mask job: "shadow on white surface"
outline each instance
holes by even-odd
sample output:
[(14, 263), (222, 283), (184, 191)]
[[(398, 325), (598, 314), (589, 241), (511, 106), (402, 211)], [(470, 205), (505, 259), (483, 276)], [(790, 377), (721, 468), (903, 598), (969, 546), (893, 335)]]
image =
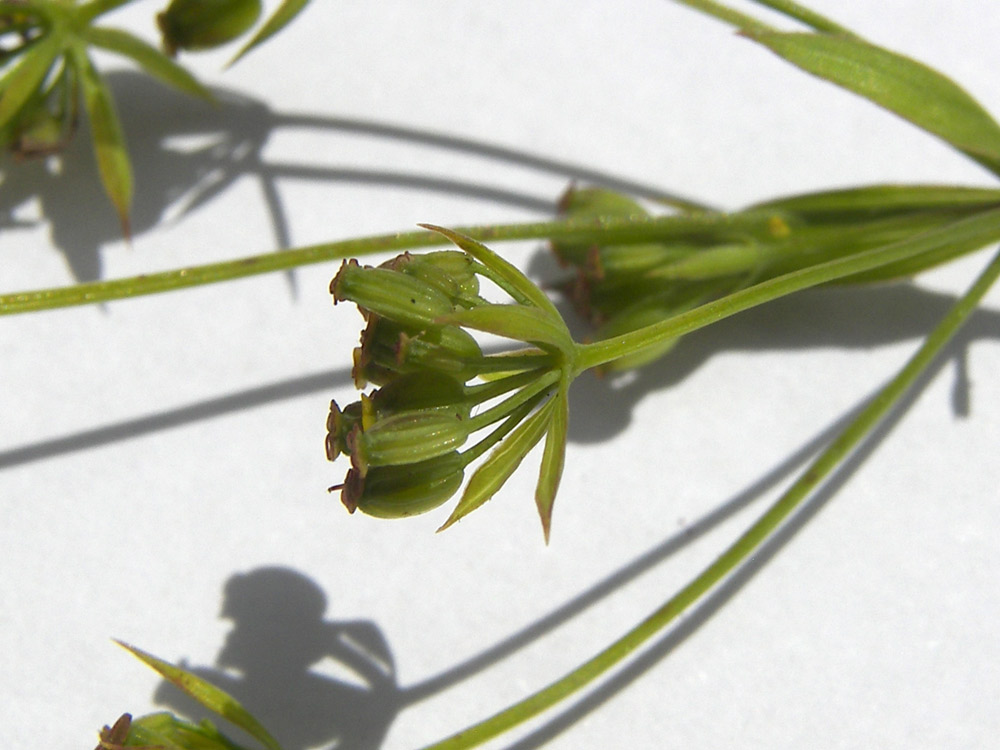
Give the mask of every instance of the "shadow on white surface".
[[(821, 348), (868, 349), (923, 336), (950, 308), (957, 298), (905, 284), (889, 286), (821, 289), (788, 297), (741, 314), (685, 337), (666, 357), (620, 378), (599, 378), (585, 373), (571, 386), (569, 440), (578, 443), (594, 443), (612, 439), (628, 426), (633, 412), (648, 393), (677, 385), (716, 355), (734, 351), (791, 351)], [(128, 440), (193, 423), (315, 393), (329, 392), (352, 383), (349, 367), (290, 378), (194, 403), (189, 405), (23, 445), (0, 450), (0, 470)], [(966, 363), (969, 346), (975, 341), (1000, 339), (1000, 313), (980, 307), (950, 345), (946, 361), (955, 363), (955, 378), (952, 393), (952, 411), (957, 416), (968, 416), (971, 409)]]
[[(397, 685), (392, 652), (377, 622), (326, 620), (326, 594), (304, 574), (287, 568), (264, 568), (231, 577), (225, 587), (221, 616), (234, 623), (213, 667), (195, 667), (194, 672), (226, 689), (245, 704), (280, 740), (287, 750), (321, 747), (342, 750), (376, 750), (396, 716), (412, 704), (455, 686), (539, 640), (668, 559), (783, 484), (845, 427), (864, 405), (865, 399), (736, 495), (526, 627), (435, 676), (409, 686)], [(669, 655), (738, 593), (830, 500), (893, 429), (925, 387), (948, 361), (959, 358), (969, 339), (951, 344), (905, 399), (850, 458), (775, 535), (757, 554), (676, 624), (616, 672), (512, 746), (521, 750), (540, 747), (599, 707)], [(153, 700), (193, 719), (206, 714), (168, 683), (162, 683)], [(491, 713), (502, 706), (487, 706), (483, 710)]]
[[(584, 444), (609, 440), (627, 427), (633, 411), (649, 392), (678, 384), (715, 356), (731, 352), (798, 351), (825, 348), (863, 351), (898, 342), (922, 338), (948, 311), (958, 298), (905, 283), (872, 287), (818, 289), (783, 298), (719, 322), (683, 338), (667, 356), (624, 377), (603, 379), (584, 376), (575, 381), (571, 394), (570, 439)], [(966, 362), (968, 349), (973, 341), (1000, 339), (1000, 313), (981, 308), (974, 313), (948, 349), (948, 359), (956, 364), (952, 408), (956, 416), (967, 416), (971, 410)]]
[[(213, 88), (218, 107), (184, 96), (132, 71), (113, 71), (106, 76), (117, 102), (137, 184), (131, 214), (131, 232), (137, 236), (157, 226), (173, 208), (179, 217), (207, 203), (246, 177), (257, 180), (272, 230), (274, 248), (288, 248), (291, 234), (279, 187), (282, 180), (402, 187), (410, 190), (444, 194), (515, 207), (546, 216), (554, 215), (559, 195), (538, 195), (476, 181), (410, 171), (316, 165), (315, 154), (305, 154), (295, 164), (267, 158), (263, 152), (274, 135), (296, 128), (333, 135), (352, 135), (401, 142), (414, 149), (464, 154), (565, 178), (661, 200), (687, 200), (680, 196), (588, 168), (473, 139), (382, 122), (309, 113), (278, 113), (259, 100), (227, 89)], [(59, 159), (43, 159), (0, 165), (0, 173), (17, 170), (17, 179), (0, 180), (0, 228), (13, 228), (26, 224), (18, 215), (19, 207), (38, 197), (43, 218), (51, 227), (51, 243), (63, 254), (76, 282), (102, 279), (99, 251), (103, 244), (121, 240), (121, 226), (101, 188), (87, 132), (79, 132)], [(331, 150), (328, 155), (334, 163), (355, 155)]]

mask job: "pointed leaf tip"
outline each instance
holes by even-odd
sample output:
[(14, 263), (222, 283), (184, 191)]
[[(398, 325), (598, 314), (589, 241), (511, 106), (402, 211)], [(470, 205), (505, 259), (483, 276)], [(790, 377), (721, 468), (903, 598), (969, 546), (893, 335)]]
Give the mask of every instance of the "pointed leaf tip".
[(226, 67), (233, 65), (255, 48), (280, 31), (293, 20), (308, 4), (309, 0), (283, 0), (282, 4), (272, 14), (249, 42), (239, 50), (235, 56), (230, 60)]
[[(458, 504), (450, 516), (437, 531), (442, 531), (484, 504), (495, 495), (516, 470), (527, 454), (541, 440), (550, 421), (555, 399), (551, 398), (534, 413), (529, 416), (495, 447), (489, 456), (472, 475)], [(517, 420), (520, 416), (513, 416), (507, 419)]]
[(261, 743), (269, 750), (282, 750), (281, 746), (267, 730), (232, 696), (193, 673), (173, 665), (121, 640), (113, 639), (116, 643), (190, 696), (206, 708), (247, 732)]
[(103, 186), (119, 217), (126, 236), (130, 235), (129, 220), (133, 189), (132, 168), (110, 90), (95, 68), (84, 47), (73, 47), (73, 60), (79, 75), (85, 104), (91, 128), (94, 152)]
[(554, 405), (546, 436), (538, 482), (535, 495), (536, 505), (542, 526), (545, 543), (550, 543), (551, 519), (554, 502), (565, 462), (565, 454), (568, 425), (568, 380), (564, 380), (552, 401)]

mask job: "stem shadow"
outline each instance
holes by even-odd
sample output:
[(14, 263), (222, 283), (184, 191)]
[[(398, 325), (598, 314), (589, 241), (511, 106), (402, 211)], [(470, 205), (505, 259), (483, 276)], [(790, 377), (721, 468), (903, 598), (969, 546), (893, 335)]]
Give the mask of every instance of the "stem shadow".
[[(438, 192), (517, 207), (546, 216), (554, 215), (558, 196), (534, 194), (449, 176), (351, 166), (315, 166), (305, 154), (301, 163), (273, 162), (264, 153), (274, 135), (296, 129), (401, 142), (416, 149), (451, 152), (503, 163), (576, 181), (588, 182), (660, 200), (685, 201), (681, 197), (641, 184), (580, 166), (473, 139), (370, 120), (305, 113), (285, 113), (272, 110), (260, 100), (222, 88), (213, 89), (218, 106), (187, 97), (134, 71), (113, 71), (106, 76), (117, 103), (133, 167), (136, 188), (131, 217), (132, 235), (140, 235), (160, 223), (170, 213), (179, 217), (202, 206), (247, 176), (256, 180), (271, 223), (274, 248), (290, 246), (290, 230), (279, 187), (286, 180), (392, 186), (423, 192)], [(0, 176), (16, 171), (16, 179), (0, 179), (0, 228), (15, 228), (32, 222), (21, 217), (20, 210), (37, 198), (45, 221), (50, 225), (52, 242), (64, 256), (74, 278), (79, 282), (101, 279), (100, 248), (106, 243), (121, 240), (120, 222), (101, 189), (87, 132), (82, 129), (58, 157), (0, 164)], [(331, 158), (355, 159), (355, 154), (338, 155), (331, 146)]]
[[(391, 650), (379, 627), (371, 621), (324, 621), (326, 598), (318, 586), (303, 574), (286, 568), (265, 568), (231, 577), (225, 587), (222, 615), (235, 623), (213, 666), (191, 670), (229, 691), (274, 731), (287, 750), (301, 750), (319, 745), (340, 750), (376, 750), (398, 713), (426, 698), (452, 688), (486, 670), (557, 629), (676, 554), (784, 482), (842, 430), (864, 406), (864, 400), (741, 491), (681, 531), (674, 534), (524, 628), (434, 676), (408, 686), (397, 685)], [(961, 346), (953, 343), (905, 399), (848, 461), (756, 555), (669, 630), (590, 692), (512, 746), (522, 750), (540, 747), (596, 709), (662, 661), (748, 583), (812, 519), (889, 434), (925, 386)], [(206, 714), (166, 681), (156, 690), (155, 701), (196, 720)]]
[[(953, 340), (904, 397), (847, 459), (747, 561), (656, 639), (639, 650), (633, 658), (568, 708), (549, 719), (541, 726), (511, 746), (511, 750), (530, 750), (544, 745), (600, 707), (655, 667), (702, 627), (768, 565), (835, 496), (896, 427), (930, 382), (950, 360), (956, 360), (963, 355), (967, 342)], [(864, 406), (862, 401), (825, 432), (825, 439), (809, 441), (817, 450), (843, 429)], [(800, 449), (795, 455), (804, 459), (814, 452)], [(782, 465), (787, 467), (789, 475), (792, 468), (787, 460)]]
[[(601, 378), (583, 376), (574, 384), (571, 396), (570, 440), (583, 443), (600, 442), (614, 437), (628, 426), (633, 412), (650, 392), (678, 384), (717, 355), (738, 351), (763, 352), (774, 350), (793, 353), (821, 347), (863, 351), (894, 343), (923, 337), (942, 318), (957, 300), (957, 296), (923, 289), (911, 283), (863, 287), (826, 287), (800, 292), (747, 311), (685, 336), (665, 357), (638, 370), (617, 377)], [(955, 416), (967, 417), (971, 409), (970, 385), (967, 364), (969, 345), (974, 341), (1000, 339), (1000, 313), (980, 307), (956, 336), (948, 351), (956, 371), (951, 407)]]

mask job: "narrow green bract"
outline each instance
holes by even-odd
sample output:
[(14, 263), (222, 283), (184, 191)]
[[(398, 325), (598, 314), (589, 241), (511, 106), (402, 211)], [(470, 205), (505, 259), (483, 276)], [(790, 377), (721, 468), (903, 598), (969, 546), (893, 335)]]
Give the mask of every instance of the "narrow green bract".
[(127, 236), (129, 211), (131, 206), (133, 187), (131, 164), (126, 150), (123, 136), (110, 91), (96, 70), (82, 46), (75, 46), (73, 50), (73, 58), (78, 72), (91, 129), (95, 155), (104, 187), (116, 210)]
[(281, 746), (261, 724), (235, 699), (224, 691), (190, 672), (175, 666), (133, 646), (117, 641), (120, 645), (206, 708), (242, 729), (259, 741), (269, 750), (282, 750)]

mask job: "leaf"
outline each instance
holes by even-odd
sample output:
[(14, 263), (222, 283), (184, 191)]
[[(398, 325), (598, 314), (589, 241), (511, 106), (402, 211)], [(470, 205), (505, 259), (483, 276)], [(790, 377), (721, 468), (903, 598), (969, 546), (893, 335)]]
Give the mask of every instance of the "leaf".
[(572, 357), (575, 345), (561, 318), (557, 321), (537, 308), (508, 304), (489, 304), (448, 314), (434, 320), (439, 324), (453, 324), (517, 340), (555, 348), (567, 356)]
[(247, 732), (270, 750), (282, 750), (281, 746), (261, 724), (235, 699), (227, 693), (192, 673), (175, 666), (135, 647), (120, 641), (114, 641), (124, 648), (202, 705)]
[(185, 93), (211, 101), (215, 101), (212, 93), (198, 81), (188, 70), (154, 47), (126, 31), (105, 27), (88, 27), (83, 34), (84, 39), (94, 45), (130, 58), (138, 64), (149, 74)]
[(945, 76), (917, 61), (855, 38), (827, 34), (746, 32), (747, 36), (769, 48), (774, 53), (806, 71), (865, 97), (942, 139), (995, 172), (1000, 172), (1000, 125), (962, 88)]
[(284, 0), (281, 4), (262, 26), (250, 41), (238, 52), (228, 64), (231, 66), (253, 49), (281, 30), (297, 16), (308, 4), (309, 0)]
[(125, 234), (129, 235), (128, 222), (133, 188), (131, 167), (120, 125), (109, 88), (97, 72), (82, 45), (73, 48), (75, 64), (77, 68), (89, 119), (95, 154), (103, 185), (120, 218)]
[(811, 220), (855, 222), (859, 219), (871, 219), (925, 210), (959, 210), (985, 208), (1000, 204), (1000, 190), (992, 188), (973, 188), (942, 185), (911, 185), (881, 184), (787, 196), (751, 206), (747, 211), (761, 211), (772, 210), (791, 214)]
[(549, 399), (545, 404), (521, 424), (497, 446), (483, 464), (482, 463), (471, 477), (456, 508), (438, 531), (444, 530), (488, 501), (512, 475), (526, 455), (542, 437), (550, 421), (555, 404), (555, 399)]
[(539, 477), (535, 495), (536, 506), (541, 520), (545, 542), (549, 544), (552, 508), (564, 465), (568, 423), (568, 382), (564, 382), (552, 400), (554, 404), (553, 411), (546, 436)]
[(27, 50), (13, 68), (9, 70), (0, 82), (0, 127), (7, 125), (18, 113), (25, 104), (40, 88), (62, 48), (62, 37), (51, 32)]

